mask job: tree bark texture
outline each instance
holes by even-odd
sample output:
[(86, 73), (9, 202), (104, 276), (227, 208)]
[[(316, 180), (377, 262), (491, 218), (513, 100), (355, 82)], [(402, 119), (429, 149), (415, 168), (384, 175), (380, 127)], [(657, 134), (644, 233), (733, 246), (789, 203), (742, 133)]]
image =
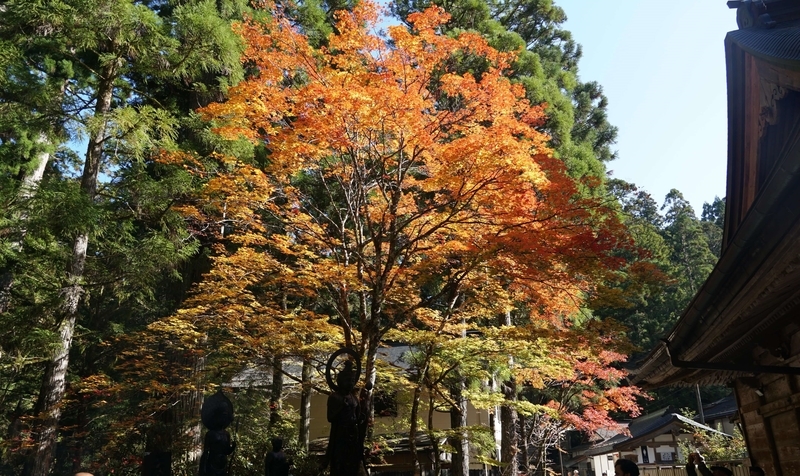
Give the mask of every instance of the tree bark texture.
[[(493, 455), (496, 460), (501, 461), (502, 456), (502, 422), (500, 417), (501, 413), (501, 406), (495, 406), (490, 414), (490, 428), (494, 439), (495, 445), (494, 453)], [(492, 392), (496, 392), (499, 390), (499, 386), (496, 375), (491, 378), (491, 386)], [(498, 476), (500, 473), (500, 468), (497, 466), (492, 466), (490, 473), (493, 476)]]
[(414, 389), (414, 391), (412, 402), (410, 427), (409, 432), (409, 442), (412, 459), (412, 463), (414, 470), (414, 474), (421, 474), (421, 467), (416, 442), (418, 430), (418, 417), (421, 400), (421, 385), (419, 383)]
[[(89, 239), (89, 235), (85, 230), (74, 239), (71, 259), (68, 266), (58, 329), (59, 343), (46, 365), (35, 410), (38, 421), (35, 427), (33, 448), (24, 472), (28, 476), (49, 476), (54, 456), (62, 401), (65, 391), (69, 357), (77, 318), (79, 304), (84, 292), (83, 285), (83, 276)], [(81, 180), (81, 191), (91, 199), (95, 197), (105, 138), (108, 113), (111, 109), (114, 80), (116, 76), (116, 63), (111, 63), (103, 69), (103, 77), (99, 86), (94, 115), (103, 119), (102, 123), (92, 135), (89, 142)]]
[(460, 380), (451, 391), (451, 395), (457, 406), (453, 407), (450, 412), (451, 420), (451, 429), (456, 430), (459, 436), (452, 438), (451, 444), (455, 449), (452, 458), (450, 476), (469, 476), (469, 464), (470, 458), (468, 437), (463, 430), (467, 425), (467, 402), (463, 395), (464, 381)]
[[(518, 431), (519, 419), (516, 409), (508, 405), (501, 406), (501, 431), (502, 435), (501, 450), (502, 472), (503, 476), (517, 476), (519, 465), (519, 444)], [(516, 400), (516, 384), (512, 381), (503, 382), (502, 389), (507, 401), (512, 401)]]
[(369, 336), (367, 348), (364, 376), (364, 395), (363, 404), (366, 405), (365, 412), (367, 416), (364, 430), (362, 435), (364, 439), (370, 439), (374, 426), (374, 388), (377, 376), (376, 365), (375, 367), (380, 336), (376, 332)]
[(272, 372), (272, 380), (270, 394), (270, 417), (268, 430), (271, 430), (280, 420), (280, 411), (282, 407), (283, 375), (283, 358), (277, 354), (273, 359)]
[(311, 406), (311, 380), (313, 367), (310, 359), (306, 358), (303, 361), (301, 380), (302, 387), (301, 391), (299, 432), (299, 446), (308, 452), (310, 440)]
[[(502, 436), (501, 449), (502, 476), (517, 476), (519, 473), (519, 441), (518, 432), (519, 422), (517, 411), (513, 406), (506, 404), (501, 407), (501, 432)], [(516, 384), (512, 376), (509, 380), (501, 384), (501, 390), (507, 402), (514, 402), (517, 398)], [(510, 326), (512, 323), (512, 317), (510, 312), (506, 312), (501, 318), (501, 325)], [(509, 365), (513, 368), (513, 359), (509, 357)]]

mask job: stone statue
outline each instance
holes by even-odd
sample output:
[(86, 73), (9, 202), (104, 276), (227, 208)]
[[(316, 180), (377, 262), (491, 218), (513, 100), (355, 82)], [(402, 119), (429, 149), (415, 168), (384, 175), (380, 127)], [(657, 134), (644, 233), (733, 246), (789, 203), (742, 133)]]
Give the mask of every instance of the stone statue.
[(331, 425), (330, 437), (326, 455), (329, 463), (331, 476), (357, 476), (365, 474), (363, 458), (364, 454), (363, 442), (364, 442), (366, 418), (364, 407), (355, 391), (355, 387), (360, 373), (360, 366), (357, 359), (355, 369), (352, 360), (345, 361), (343, 367), (336, 376), (335, 385), (330, 377), (330, 368), (336, 356), (347, 353), (357, 358), (356, 353), (349, 349), (341, 349), (329, 359), (326, 376), (333, 391), (328, 397), (327, 406), (327, 418)]
[(291, 463), (283, 450), (283, 440), (280, 438), (272, 438), (272, 451), (267, 454), (265, 460), (265, 469), (264, 476), (289, 476), (289, 471)]
[(231, 441), (230, 435), (226, 429), (233, 420), (233, 405), (221, 390), (205, 400), (201, 412), (201, 418), (203, 423), (208, 429), (204, 439), (203, 450), (200, 461), (199, 476), (227, 476), (228, 470), (227, 457), (236, 449), (236, 443)]

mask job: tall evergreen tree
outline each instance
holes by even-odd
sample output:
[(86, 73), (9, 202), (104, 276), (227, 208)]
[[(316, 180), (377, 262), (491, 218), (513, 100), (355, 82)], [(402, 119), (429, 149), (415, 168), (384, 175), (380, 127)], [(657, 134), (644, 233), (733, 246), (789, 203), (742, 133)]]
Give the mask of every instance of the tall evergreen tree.
[(681, 312), (690, 299), (695, 295), (715, 264), (716, 259), (710, 248), (704, 231), (690, 204), (679, 191), (672, 189), (666, 196), (662, 209), (665, 213), (665, 225), (663, 231), (663, 236), (671, 252), (670, 260), (674, 267), (674, 276), (682, 276), (678, 289), (679, 312)]
[(701, 225), (706, 236), (707, 241), (712, 252), (718, 259), (721, 254), (722, 238), (724, 226), (725, 204), (725, 198), (721, 199), (716, 196), (712, 203), (704, 203), (701, 218)]
[[(626, 274), (620, 275), (620, 281), (607, 283), (613, 290), (600, 295), (593, 303), (593, 310), (599, 317), (612, 317), (628, 326), (632, 342), (643, 352), (649, 351), (674, 324), (688, 303), (708, 276), (716, 261), (713, 251), (713, 244), (708, 241), (709, 233), (714, 232), (721, 236), (721, 230), (709, 217), (704, 222), (697, 218), (692, 207), (677, 190), (672, 189), (661, 206), (646, 192), (629, 183), (619, 180), (610, 180), (609, 189), (618, 201), (626, 225), (638, 249), (636, 253), (626, 254), (629, 264)], [(705, 204), (704, 208), (709, 210), (723, 202), (717, 198), (716, 205)]]
[(72, 356), (76, 329), (107, 333), (109, 322), (120, 321), (120, 308), (145, 307), (153, 300), (155, 287), (196, 249), (195, 241), (170, 205), (191, 183), (184, 171), (154, 167), (151, 158), (164, 149), (174, 149), (194, 134), (189, 134), (192, 108), (218, 98), (227, 80), (239, 78), (241, 42), (231, 29), (231, 21), (247, 9), (244, 1), (138, 2), (127, 0), (86, 1), (72, 0), (60, 2), (2, 2), (3, 24), (0, 28), (0, 108), (7, 112), (0, 121), (4, 167), (0, 179), (25, 183), (24, 177), (43, 163), (42, 153), (63, 150), (50, 165), (37, 200), (14, 200), (20, 206), (2, 215), (9, 231), (3, 234), (3, 271), (20, 286), (4, 286), (9, 320), (35, 314), (28, 336), (6, 332), (3, 348), (22, 351), (24, 342), (37, 334), (45, 352), (28, 350), (32, 360), (45, 362), (34, 412), (33, 447), (25, 473), (44, 476), (51, 470)]

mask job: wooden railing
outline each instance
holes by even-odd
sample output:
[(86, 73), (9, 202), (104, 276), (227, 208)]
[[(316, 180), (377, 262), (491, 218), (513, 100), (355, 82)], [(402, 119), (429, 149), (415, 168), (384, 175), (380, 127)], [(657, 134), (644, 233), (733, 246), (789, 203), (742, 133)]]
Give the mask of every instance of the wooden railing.
[[(644, 468), (640, 469), (640, 476), (687, 476), (687, 473), (684, 467), (674, 466), (675, 467), (663, 468)], [(732, 469), (734, 476), (749, 476), (749, 472), (747, 466), (737, 466)]]

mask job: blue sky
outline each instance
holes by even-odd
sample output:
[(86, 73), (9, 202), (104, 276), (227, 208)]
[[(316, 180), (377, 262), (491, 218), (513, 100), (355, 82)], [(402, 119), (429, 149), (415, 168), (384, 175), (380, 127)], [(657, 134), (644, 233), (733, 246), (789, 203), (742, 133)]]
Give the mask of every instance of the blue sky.
[(705, 0), (675, 3), (648, 1), (619, 2), (588, 0), (554, 0), (567, 13), (568, 20), (565, 26), (583, 47), (583, 57), (579, 65), (582, 81), (599, 81), (609, 99), (609, 121), (620, 129), (617, 144), (618, 158), (608, 164), (613, 176), (634, 183), (651, 193), (659, 205), (672, 187), (680, 190), (700, 215), (703, 203), (725, 195), (727, 140), (727, 116), (724, 41), (726, 32), (736, 29), (735, 10), (729, 10), (724, 0)]

